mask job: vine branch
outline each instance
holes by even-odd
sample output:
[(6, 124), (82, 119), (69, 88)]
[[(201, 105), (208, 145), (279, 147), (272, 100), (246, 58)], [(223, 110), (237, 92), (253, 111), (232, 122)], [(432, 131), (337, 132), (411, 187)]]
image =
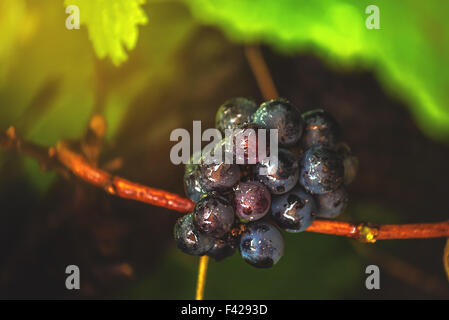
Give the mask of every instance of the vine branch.
[(57, 148), (52, 148), (50, 153), (55, 156), (58, 160), (76, 176), (92, 185), (102, 188), (108, 193), (123, 198), (130, 199), (181, 212), (192, 212), (195, 203), (189, 199), (180, 196), (160, 189), (151, 188), (147, 186), (132, 182), (126, 179), (112, 175), (104, 170), (94, 167), (85, 161), (83, 157), (70, 150), (62, 143), (58, 143)]
[(181, 212), (192, 212), (194, 204), (191, 200), (166, 191), (145, 186), (111, 174), (91, 164), (83, 157), (68, 148), (67, 144), (63, 142), (59, 142), (56, 147), (47, 148), (24, 141), (17, 136), (14, 127), (10, 127), (6, 132), (0, 132), (0, 148), (13, 150), (31, 157), (38, 161), (43, 169), (55, 169), (58, 173), (62, 173), (65, 177), (69, 177), (69, 171), (78, 178), (94, 186), (101, 188), (110, 194), (123, 198), (130, 199)]
[(279, 97), (278, 92), (275, 85), (273, 81), (268, 67), (263, 56), (259, 46), (257, 45), (248, 45), (244, 47), (246, 57), (256, 80), (261, 93), (265, 100), (275, 99)]
[(315, 220), (314, 222), (306, 231), (343, 236), (355, 239), (364, 242), (373, 243), (378, 240), (395, 239), (413, 239), (424, 238), (449, 237), (449, 221), (433, 223), (404, 224), (400, 225), (375, 225), (371, 223), (356, 223), (328, 220)]
[[(108, 193), (123, 198), (130, 199), (185, 213), (193, 212), (194, 202), (189, 199), (166, 191), (145, 186), (111, 174), (91, 164), (82, 156), (69, 149), (65, 143), (59, 142), (56, 147), (47, 148), (23, 141), (16, 135), (15, 128), (11, 127), (5, 132), (0, 132), (0, 149), (11, 149), (29, 156), (40, 162), (41, 166), (47, 169), (51, 168), (66, 176), (70, 172), (78, 178), (90, 184), (103, 189)], [(350, 237), (363, 242), (373, 243), (378, 240), (395, 239), (449, 237), (449, 221), (433, 223), (426, 223), (395, 225), (375, 225), (371, 223), (357, 223), (317, 219), (306, 231)]]

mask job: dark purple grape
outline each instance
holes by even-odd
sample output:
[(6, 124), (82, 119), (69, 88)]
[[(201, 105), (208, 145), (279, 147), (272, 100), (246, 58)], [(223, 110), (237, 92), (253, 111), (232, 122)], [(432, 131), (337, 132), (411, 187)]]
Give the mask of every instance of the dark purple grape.
[(274, 218), (279, 227), (289, 232), (300, 232), (306, 230), (314, 221), (317, 210), (316, 202), (312, 195), (306, 192), (301, 187), (297, 186), (292, 190), (287, 193), (280, 196), (273, 197), (271, 209)]
[(201, 173), (198, 164), (191, 163), (185, 165), (184, 182), (184, 189), (186, 194), (192, 201), (196, 202), (207, 193), (201, 186), (200, 182), (201, 180)]
[(203, 255), (207, 252), (213, 247), (214, 243), (214, 239), (206, 235), (199, 232), (195, 227), (193, 223), (193, 214), (187, 214), (179, 219), (175, 225), (174, 232), (174, 236), (176, 243), (177, 247), (182, 251), (187, 254), (194, 255)]
[(357, 174), (359, 163), (358, 164), (358, 159), (357, 157), (353, 155), (349, 147), (346, 143), (340, 143), (337, 147), (337, 152), (341, 159), (342, 159), (344, 168), (344, 183), (345, 185), (349, 185), (355, 178)]
[(223, 134), (226, 128), (232, 130), (238, 128), (244, 124), (251, 122), (252, 116), (257, 109), (257, 106), (255, 102), (245, 98), (237, 97), (239, 98), (234, 98), (227, 101), (218, 109), (216, 116), (216, 128), (220, 130)]
[(283, 146), (291, 146), (296, 144), (300, 140), (304, 127), (303, 119), (298, 109), (286, 100), (282, 99), (278, 99), (265, 102), (258, 108), (253, 117), (253, 122), (254, 122), (268, 129), (277, 129), (278, 131), (279, 144)]
[(269, 156), (269, 132), (263, 127), (257, 124), (252, 123), (248, 123), (235, 130), (232, 136), (233, 145), (233, 152), (235, 163), (243, 165), (244, 164), (256, 164), (259, 160), (259, 148), (261, 148), (263, 144), (259, 139), (259, 130), (265, 130), (265, 156)]
[(227, 140), (223, 139), (211, 147), (208, 145), (203, 149), (201, 158), (199, 162), (199, 168), (201, 177), (200, 182), (202, 189), (208, 192), (215, 191), (226, 191), (231, 189), (240, 179), (240, 170), (239, 166), (233, 162), (232, 154), (230, 153), (228, 158), (227, 152), (229, 148), (227, 144)]
[(236, 249), (236, 248), (231, 245), (226, 241), (221, 239), (217, 239), (219, 240), (216, 240), (214, 245), (207, 253), (208, 256), (215, 259), (217, 262), (222, 260), (233, 255), (235, 253)]
[(234, 211), (230, 202), (225, 198), (216, 194), (209, 194), (201, 199), (195, 204), (193, 215), (193, 219), (196, 229), (209, 236), (216, 238), (220, 238), (230, 231), (233, 226), (235, 218)]
[(300, 184), (308, 191), (314, 194), (321, 194), (333, 191), (337, 189), (342, 185), (344, 176), (344, 169), (342, 161), (335, 151), (323, 145), (316, 145), (305, 152), (302, 161), (302, 168), (300, 176)]
[(201, 176), (200, 183), (201, 188), (206, 191), (223, 191), (232, 188), (240, 179), (240, 167), (236, 164), (228, 164), (221, 162), (222, 163), (202, 164), (199, 165), (200, 175)]
[(316, 198), (318, 206), (317, 216), (323, 218), (334, 218), (343, 212), (347, 205), (348, 201), (348, 195), (345, 187), (343, 186), (332, 192), (326, 193), (327, 194), (316, 195)]
[(266, 215), (270, 208), (271, 202), (271, 196), (269, 191), (262, 183), (254, 181), (250, 181), (248, 182), (240, 182), (235, 188), (234, 200), (235, 212), (242, 222), (254, 221), (262, 218)]
[(261, 160), (256, 166), (255, 172), (256, 178), (266, 186), (272, 194), (282, 194), (287, 192), (293, 188), (297, 184), (299, 175), (299, 164), (295, 156), (288, 150), (280, 148), (278, 151), (277, 160), (277, 165), (268, 158)]
[(258, 221), (248, 224), (247, 228), (242, 234), (240, 242), (240, 252), (243, 259), (248, 263), (255, 267), (262, 268), (268, 268), (277, 263), (282, 256), (284, 251), (284, 240), (280, 231), (274, 226), (268, 223)]
[(335, 147), (340, 137), (340, 128), (338, 124), (334, 118), (328, 113), (321, 109), (315, 109), (302, 114), (302, 117), (305, 123), (305, 128), (303, 134), (302, 141), (305, 148), (307, 149), (311, 147), (316, 144), (324, 144), (332, 148)]

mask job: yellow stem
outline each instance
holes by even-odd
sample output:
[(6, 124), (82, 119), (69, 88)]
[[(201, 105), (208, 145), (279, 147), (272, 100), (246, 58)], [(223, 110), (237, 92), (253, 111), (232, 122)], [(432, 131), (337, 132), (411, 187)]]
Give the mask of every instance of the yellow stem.
[[(278, 98), (278, 93), (275, 86), (268, 68), (259, 47), (257, 46), (245, 46), (245, 52), (247, 59), (256, 79), (263, 96), (266, 100)], [(206, 280), (209, 257), (207, 256), (201, 256), (199, 263), (198, 277), (197, 282), (196, 295), (195, 300), (203, 300)]]
[(200, 256), (198, 275), (196, 292), (196, 296), (195, 300), (203, 300), (204, 295), (204, 291), (206, 279), (209, 257), (207, 256)]

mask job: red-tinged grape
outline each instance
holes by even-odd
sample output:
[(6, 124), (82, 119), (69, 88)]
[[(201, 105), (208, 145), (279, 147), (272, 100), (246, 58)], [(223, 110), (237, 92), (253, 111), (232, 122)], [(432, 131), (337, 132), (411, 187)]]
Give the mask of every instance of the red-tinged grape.
[(247, 182), (241, 182), (235, 187), (234, 204), (236, 214), (242, 222), (254, 221), (262, 218), (266, 215), (270, 208), (271, 202), (271, 196), (269, 191), (262, 183), (254, 181), (249, 181)]

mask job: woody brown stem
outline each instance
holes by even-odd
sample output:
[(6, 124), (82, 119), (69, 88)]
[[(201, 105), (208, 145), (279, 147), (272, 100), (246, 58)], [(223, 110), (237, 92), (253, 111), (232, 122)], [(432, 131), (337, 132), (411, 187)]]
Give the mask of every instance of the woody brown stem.
[[(0, 148), (13, 150), (23, 153), (36, 159), (47, 169), (51, 168), (66, 176), (68, 171), (78, 178), (90, 184), (103, 189), (110, 194), (123, 198), (130, 199), (158, 206), (185, 213), (192, 212), (195, 203), (191, 200), (169, 192), (139, 184), (120, 177), (114, 176), (107, 172), (92, 165), (80, 155), (71, 150), (63, 143), (58, 143), (57, 147), (47, 148), (25, 142), (18, 138), (12, 126), (6, 132), (0, 133)], [(440, 222), (397, 225), (375, 225), (371, 223), (357, 223), (329, 220), (321, 220), (317, 219), (306, 231), (350, 237), (360, 241), (373, 243), (378, 240), (391, 239), (431, 238), (440, 237), (449, 237), (449, 221)]]

